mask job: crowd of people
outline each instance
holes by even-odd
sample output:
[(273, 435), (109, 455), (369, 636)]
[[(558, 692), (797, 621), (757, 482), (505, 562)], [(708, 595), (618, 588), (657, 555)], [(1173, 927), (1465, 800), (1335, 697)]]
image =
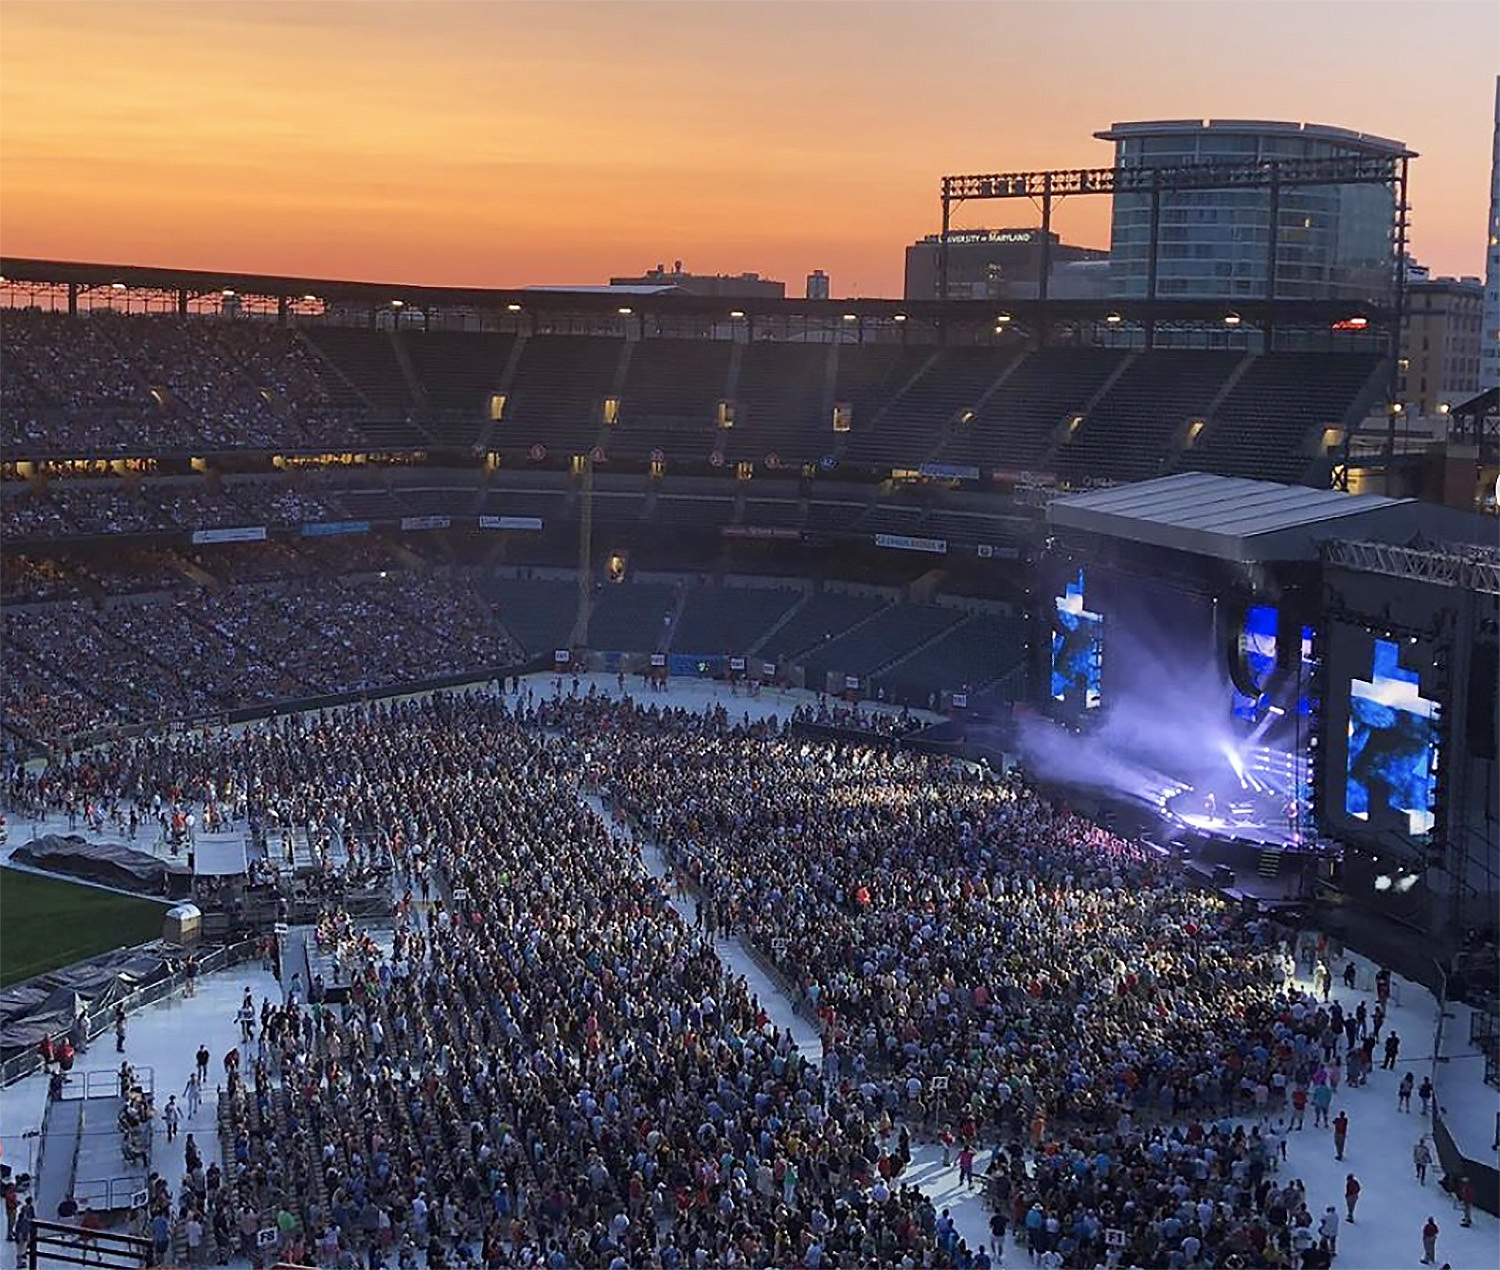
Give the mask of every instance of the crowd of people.
[(156, 478), (128, 484), (119, 480), (53, 480), (44, 489), (10, 488), (0, 500), (0, 530), (13, 539), (54, 539), (58, 537), (161, 533), (172, 531), (257, 526), (270, 527), (343, 520), (349, 518), (334, 489), (294, 489), (279, 479), (259, 479), (228, 482), (214, 489), (203, 477)]
[[(1379, 1023), (1293, 983), (1294, 952), (1317, 962), (1329, 952), (1181, 886), (1168, 862), (1046, 802), (1023, 782), (877, 747), (810, 740), (770, 722), (587, 697), (540, 699), (522, 683), (515, 696), (473, 691), (261, 724), (240, 735), (205, 733), (113, 746), (21, 777), (29, 797), (167, 801), (254, 821), (331, 826), (395, 870), (397, 928), (386, 946), (330, 911), (318, 940), (337, 960), (341, 1002), (293, 977), (283, 1006), (266, 1004), (226, 1071), (219, 1132), (229, 1148), (219, 1186), (194, 1169), (171, 1219), (233, 1234), (276, 1226), (284, 1260), (460, 1261), (557, 1267), (988, 1266), (1014, 1236), (1041, 1266), (1164, 1265), (1327, 1266), (1360, 1192), (1353, 1172), (1342, 1195), (1311, 1195), (1283, 1166), (1289, 1132), (1341, 1134), (1351, 1053), (1363, 1054)], [(939, 1140), (992, 1202), (991, 1248), (975, 1248), (902, 1177), (921, 1136)], [(714, 950), (715, 933), (739, 934), (777, 973), (824, 1038), (821, 1064), (806, 1060)], [(698, 902), (696, 923), (678, 917), (629, 832), (652, 838)], [(618, 821), (613, 828), (588, 808), (592, 793)]]
[(21, 309), (8, 310), (0, 334), (0, 389), (6, 400), (0, 444), (13, 453), (98, 455), (131, 451), (200, 453), (205, 449), (266, 448), (316, 449), (360, 446), (362, 439), (349, 409), (337, 403), (321, 360), (295, 332), (271, 322), (126, 315), (104, 310), (76, 316)]
[(388, 854), (404, 887), (393, 943), (382, 949), (335, 919), (322, 928), (323, 945), (340, 958), (343, 1003), (306, 998), (268, 1009), (226, 1070), (220, 1132), (230, 1151), (214, 1198), (192, 1169), (172, 1220), (247, 1231), (277, 1226), (287, 1258), (336, 1265), (344, 1254), (446, 1263), (461, 1254), (489, 1265), (598, 1266), (973, 1265), (952, 1224), (901, 1178), (902, 1150), (862, 1101), (831, 1090), (702, 935), (682, 920), (640, 862), (580, 800), (577, 765), (546, 736), (535, 709), (510, 709), (502, 697), (466, 693), (439, 700), (354, 707), (313, 720), (285, 720), (244, 733), (116, 747), (97, 757), (54, 764), (48, 790), (57, 796), (78, 780), (138, 801), (162, 793), (180, 802), (237, 801), (223, 783), (236, 772), (249, 818), (270, 804), (338, 818), (370, 850)]
[(395, 684), (518, 664), (524, 656), (465, 574), (421, 574), (404, 570), (330, 576), (316, 572), (281, 583), (207, 590), (197, 587), (160, 597), (104, 604), (74, 600), (4, 614), (5, 728), (29, 742), (51, 744), (110, 725), (206, 718), (242, 706), (342, 692), (363, 692)]

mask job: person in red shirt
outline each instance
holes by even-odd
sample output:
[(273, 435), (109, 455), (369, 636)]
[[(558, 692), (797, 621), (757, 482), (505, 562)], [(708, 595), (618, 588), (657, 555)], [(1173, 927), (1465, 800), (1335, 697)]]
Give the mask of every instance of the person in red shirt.
[(1308, 1094), (1305, 1088), (1298, 1086), (1293, 1091), (1291, 1096), (1292, 1110), (1291, 1126), (1295, 1129), (1300, 1130), (1304, 1129), (1304, 1120), (1308, 1099)]
[(1346, 1204), (1346, 1221), (1352, 1224), (1354, 1220), (1354, 1213), (1361, 1190), (1361, 1186), (1356, 1177), (1351, 1173), (1346, 1176), (1345, 1196)]
[(1436, 1240), (1439, 1233), (1439, 1228), (1433, 1217), (1429, 1216), (1422, 1230), (1423, 1257), (1422, 1264), (1430, 1265), (1435, 1263)]

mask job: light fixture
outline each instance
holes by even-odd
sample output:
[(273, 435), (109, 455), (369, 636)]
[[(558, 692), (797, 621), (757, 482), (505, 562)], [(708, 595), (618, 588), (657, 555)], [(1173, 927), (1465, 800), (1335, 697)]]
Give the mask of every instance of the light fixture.
[(854, 322), (858, 320), (858, 315), (854, 314), (845, 314), (842, 319), (846, 322)]
[(123, 291), (127, 289), (126, 284), (119, 281), (111, 283), (111, 289), (115, 291)]
[(1451, 411), (1451, 405), (1446, 402), (1441, 402), (1437, 408), (1440, 415), (1448, 415)]
[(221, 296), (224, 298), (235, 298), (236, 292), (231, 289), (226, 288), (221, 291)]
[(1105, 316), (1106, 323), (1113, 325), (1121, 323), (1123, 320), (1122, 316), (1116, 312), (1111, 312)]
[(729, 317), (732, 319), (743, 319), (745, 316), (744, 312), (740, 310), (734, 310), (729, 313)]
[(1002, 313), (996, 316), (996, 320), (997, 324), (1006, 324), (1012, 321), (1012, 315), (1006, 313)]
[(389, 306), (395, 309), (399, 309), (404, 307), (404, 301), (400, 299), (392, 299)]
[(522, 311), (522, 306), (518, 303), (511, 303), (506, 306), (507, 311), (513, 313), (518, 313)]
[(1226, 314), (1224, 320), (1224, 324), (1228, 326), (1237, 326), (1241, 324), (1242, 320), (1239, 314), (1233, 312)]
[(306, 294), (302, 297), (302, 301), (306, 303), (318, 303), (318, 296), (311, 294)]
[(902, 313), (896, 313), (892, 319), (896, 322), (905, 322), (908, 316)]
[(621, 306), (617, 311), (620, 316), (628, 316), (632, 314), (632, 309), (629, 307), (625, 307)]

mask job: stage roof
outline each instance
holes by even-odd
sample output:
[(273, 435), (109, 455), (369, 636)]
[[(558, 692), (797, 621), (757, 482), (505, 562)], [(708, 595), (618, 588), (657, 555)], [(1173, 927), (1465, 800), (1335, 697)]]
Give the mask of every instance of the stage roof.
[(1317, 559), (1319, 542), (1332, 537), (1405, 543), (1421, 530), (1421, 509), (1416, 500), (1364, 495), (1196, 473), (1185, 473), (1053, 499), (1047, 508), (1048, 525), (1241, 563)]

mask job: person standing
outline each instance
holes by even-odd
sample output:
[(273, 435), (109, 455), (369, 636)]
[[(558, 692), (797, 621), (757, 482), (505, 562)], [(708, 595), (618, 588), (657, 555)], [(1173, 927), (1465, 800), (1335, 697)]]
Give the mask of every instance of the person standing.
[(1439, 1232), (1439, 1228), (1433, 1217), (1429, 1215), (1422, 1230), (1422, 1237), (1423, 1253), (1422, 1264), (1430, 1265), (1435, 1264), (1436, 1242)]
[(1474, 1198), (1474, 1187), (1466, 1175), (1460, 1175), (1456, 1191), (1457, 1197), (1462, 1207), (1463, 1215), (1461, 1226), (1466, 1227), (1472, 1226), (1472, 1206)]
[(1329, 1112), (1333, 1096), (1333, 1090), (1330, 1084), (1325, 1083), (1316, 1086), (1313, 1092), (1312, 1099), (1314, 1107), (1314, 1127), (1328, 1127)]
[(1421, 1114), (1425, 1117), (1429, 1115), (1430, 1104), (1433, 1096), (1433, 1088), (1430, 1076), (1424, 1076), (1423, 1081), (1417, 1092), (1421, 1102)]
[(176, 1101), (175, 1095), (170, 1095), (162, 1113), (163, 1121), (166, 1128), (166, 1138), (169, 1143), (175, 1139), (181, 1122), (181, 1110)]
[(1328, 1205), (1319, 1222), (1320, 1249), (1331, 1257), (1336, 1254), (1339, 1225), (1336, 1210), (1333, 1205)]
[(1398, 1110), (1409, 1114), (1411, 1109), (1410, 1105), (1415, 1083), (1414, 1074), (1410, 1070), (1404, 1075), (1398, 1090)]
[(1381, 1070), (1393, 1070), (1395, 1066), (1400, 1046), (1400, 1039), (1398, 1034), (1393, 1031), (1386, 1039), (1384, 1045), (1384, 1059)]
[(204, 1083), (208, 1079), (211, 1054), (206, 1044), (201, 1044), (196, 1053), (196, 1068), (199, 1081)]
[(1432, 1160), (1431, 1150), (1425, 1136), (1417, 1141), (1413, 1149), (1413, 1161), (1417, 1179), (1424, 1187), (1428, 1168)]
[(1355, 1175), (1351, 1173), (1346, 1175), (1345, 1197), (1346, 1207), (1346, 1221), (1351, 1224), (1354, 1222), (1354, 1215), (1359, 1196), (1362, 1188)]
[(1347, 1115), (1342, 1109), (1338, 1116), (1334, 1118), (1332, 1127), (1337, 1160), (1343, 1161), (1349, 1123)]

